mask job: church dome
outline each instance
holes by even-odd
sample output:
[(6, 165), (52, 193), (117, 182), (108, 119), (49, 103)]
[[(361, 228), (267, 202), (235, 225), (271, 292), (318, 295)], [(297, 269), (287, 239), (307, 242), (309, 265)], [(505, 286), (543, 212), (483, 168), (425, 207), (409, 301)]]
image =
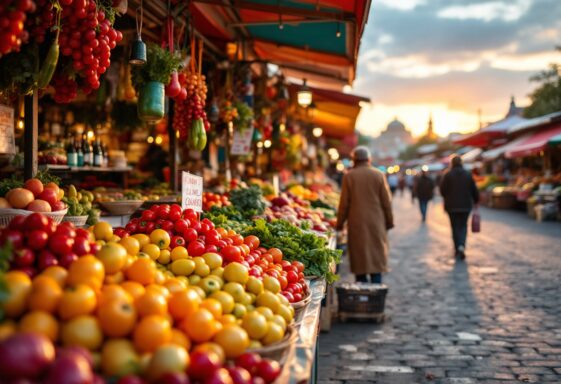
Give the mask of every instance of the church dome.
[(396, 118), (388, 124), (386, 130), (388, 131), (392, 131), (397, 132), (402, 131), (400, 132), (406, 131), (406, 129), (403, 123), (402, 123)]

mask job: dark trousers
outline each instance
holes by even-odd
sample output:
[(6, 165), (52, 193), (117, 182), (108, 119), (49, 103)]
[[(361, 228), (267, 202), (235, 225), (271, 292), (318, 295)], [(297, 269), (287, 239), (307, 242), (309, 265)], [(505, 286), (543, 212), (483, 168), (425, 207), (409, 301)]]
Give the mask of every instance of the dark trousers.
[(419, 205), (423, 221), (425, 221), (426, 217), (429, 200), (419, 199)]
[(374, 273), (369, 275), (367, 274), (357, 274), (356, 277), (356, 282), (363, 282), (367, 283), (368, 282), (368, 278), (370, 275), (370, 282), (374, 284), (381, 284), (382, 282), (382, 274), (380, 273)]
[(463, 246), (465, 249), (467, 234), (469, 212), (448, 212), (450, 219), (455, 250), (457, 251), (460, 246)]

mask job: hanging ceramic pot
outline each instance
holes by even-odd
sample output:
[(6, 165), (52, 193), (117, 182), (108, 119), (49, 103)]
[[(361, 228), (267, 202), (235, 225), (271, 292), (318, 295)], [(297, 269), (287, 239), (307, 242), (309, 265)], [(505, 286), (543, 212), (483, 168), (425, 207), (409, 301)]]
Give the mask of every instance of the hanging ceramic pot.
[(142, 121), (155, 123), (162, 119), (165, 114), (165, 89), (163, 83), (152, 81), (148, 81), (143, 87), (138, 98), (137, 108), (139, 117)]

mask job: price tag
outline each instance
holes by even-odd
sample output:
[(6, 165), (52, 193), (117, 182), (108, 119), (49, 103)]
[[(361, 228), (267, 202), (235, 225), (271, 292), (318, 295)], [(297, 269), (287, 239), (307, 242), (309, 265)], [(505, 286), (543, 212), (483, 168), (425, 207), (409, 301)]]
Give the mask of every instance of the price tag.
[(190, 208), (198, 212), (202, 212), (202, 205), (203, 183), (203, 178), (199, 176), (191, 174), (187, 172), (182, 172), (182, 209), (186, 209)]
[(233, 139), (231, 151), (231, 155), (246, 155), (250, 152), (251, 148), (251, 140), (252, 142), (254, 128), (252, 127), (246, 129), (242, 131), (235, 131), (233, 135)]
[(14, 109), (10, 107), (4, 105), (0, 105), (0, 153), (7, 154), (16, 154), (15, 145), (14, 122)]

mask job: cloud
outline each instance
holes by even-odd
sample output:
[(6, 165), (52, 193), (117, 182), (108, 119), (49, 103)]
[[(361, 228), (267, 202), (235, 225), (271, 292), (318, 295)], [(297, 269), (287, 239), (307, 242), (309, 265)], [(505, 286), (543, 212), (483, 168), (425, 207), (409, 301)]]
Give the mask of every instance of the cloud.
[(376, 7), (379, 5), (384, 6), (388, 8), (397, 9), (403, 11), (408, 11), (412, 10), (421, 5), (426, 4), (426, 0), (376, 0), (373, 2), (373, 6)]
[(497, 1), (483, 3), (463, 5), (446, 7), (438, 12), (438, 17), (442, 18), (457, 19), (461, 20), (472, 19), (482, 20), (486, 22), (489, 22), (493, 20), (502, 20), (508, 22), (519, 20), (525, 12), (527, 12), (530, 6), (531, 2), (530, 0), (520, 0), (513, 3), (508, 3)]

